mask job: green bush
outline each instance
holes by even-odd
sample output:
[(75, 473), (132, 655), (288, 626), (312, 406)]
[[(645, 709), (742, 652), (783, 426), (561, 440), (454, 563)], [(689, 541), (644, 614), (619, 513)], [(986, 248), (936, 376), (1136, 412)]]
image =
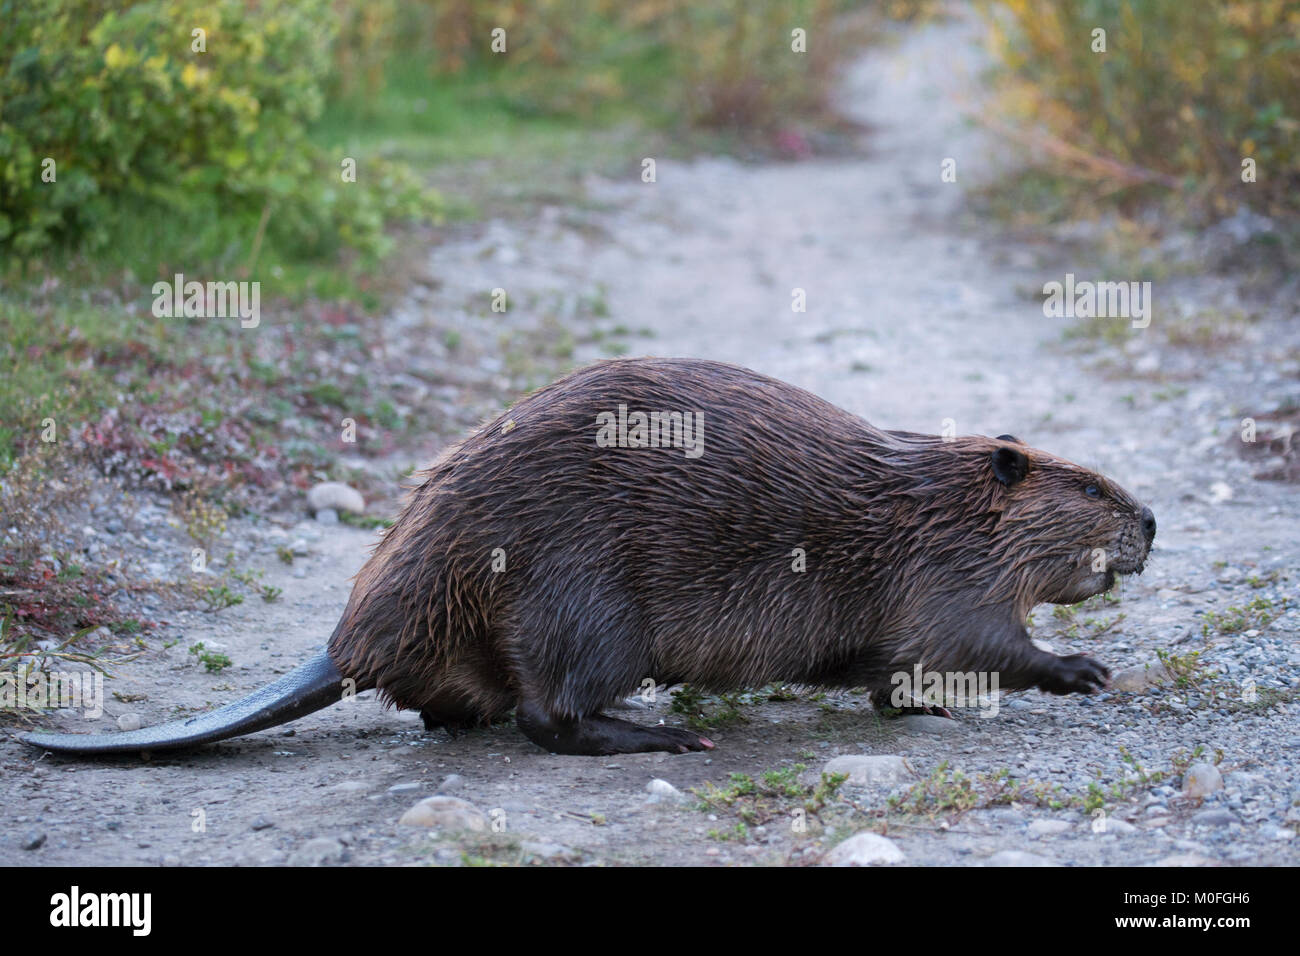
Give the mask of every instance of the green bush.
[[(630, 106), (699, 126), (758, 131), (809, 119), (808, 112), (822, 110), (832, 72), (855, 40), (834, 18), (840, 13), (864, 5), (864, 0), (479, 0), (448, 0), (432, 5), (400, 0), (376, 0), (349, 15), (336, 50), (340, 91), (374, 93), (381, 77), (383, 59), (395, 52), (420, 55), (434, 78), (478, 70), (491, 72), (499, 89), (522, 115), (589, 116), (610, 105)], [(807, 54), (791, 52), (791, 31), (797, 27), (807, 31)], [(492, 30), (505, 30), (506, 52), (491, 50)]]
[[(1035, 155), (1054, 156), (1067, 171), (1125, 186), (1148, 183), (1178, 187), (1201, 208), (1219, 214), (1242, 202), (1275, 215), (1300, 213), (1300, 5), (1293, 0), (1226, 0), (1210, 3), (1175, 0), (985, 0), (1006, 101), (1025, 122), (1047, 130), (1053, 141), (1030, 140), (1031, 146), (1050, 146)], [(1242, 161), (1250, 157), (1257, 163), (1257, 182), (1242, 182)], [(1106, 52), (1093, 52), (1093, 29), (1106, 30)]]
[[(436, 201), (403, 169), (372, 159), (359, 167), (356, 183), (343, 183), (339, 156), (326, 156), (308, 141), (308, 128), (322, 109), (324, 81), (331, 67), (335, 20), (328, 0), (241, 0), (142, 2), (120, 12), (97, 0), (0, 0), (0, 225), (0, 241), (22, 257), (60, 243), (92, 251), (121, 239), (122, 222), (209, 221), (215, 216), (238, 222), (246, 256), (263, 219), (267, 240), (287, 239), (309, 256), (344, 245), (370, 253), (382, 252), (384, 221), (434, 213)], [(41, 179), (47, 157), (55, 162), (56, 181)], [(205, 51), (195, 51), (195, 30), (205, 30)]]

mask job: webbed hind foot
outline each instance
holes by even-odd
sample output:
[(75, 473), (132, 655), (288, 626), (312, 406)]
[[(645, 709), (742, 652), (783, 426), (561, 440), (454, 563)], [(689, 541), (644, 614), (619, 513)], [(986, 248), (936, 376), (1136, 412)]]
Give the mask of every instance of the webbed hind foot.
[(662, 751), (680, 753), (712, 749), (714, 745), (708, 738), (686, 730), (661, 726), (647, 727), (600, 714), (573, 720), (562, 720), (551, 717), (536, 705), (521, 701), (516, 712), (516, 725), (530, 740), (552, 753), (575, 755), (605, 755)]

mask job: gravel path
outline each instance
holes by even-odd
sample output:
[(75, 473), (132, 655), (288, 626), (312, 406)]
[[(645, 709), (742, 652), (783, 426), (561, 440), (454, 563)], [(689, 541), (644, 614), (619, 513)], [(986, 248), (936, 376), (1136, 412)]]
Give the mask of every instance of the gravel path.
[[(859, 838), (835, 852), (857, 862), (898, 858), (909, 864), (1295, 864), (1300, 822), (1300, 703), (1272, 696), (1300, 687), (1299, 500), (1295, 485), (1252, 479), (1261, 466), (1234, 450), (1243, 415), (1264, 418), (1286, 398), (1300, 399), (1300, 342), (1292, 306), (1257, 305), (1214, 350), (1170, 342), (1174, 310), (1217, 310), (1238, 301), (1228, 279), (1160, 279), (1152, 327), (1089, 356), (1061, 348), (1064, 321), (1044, 318), (1039, 289), (1090, 268), (1061, 243), (1018, 244), (969, 218), (962, 190), (992, 169), (994, 150), (960, 119), (976, 61), (961, 62), (962, 26), (927, 27), (861, 61), (845, 80), (844, 108), (869, 126), (861, 156), (784, 165), (743, 166), (727, 160), (659, 161), (657, 183), (589, 181), (581, 208), (547, 211), (530, 223), (494, 223), (439, 246), (429, 269), (446, 284), (398, 310), (405, 323), (429, 306), (452, 308), (503, 285), (517, 304), (602, 296), (609, 317), (595, 323), (639, 352), (721, 358), (794, 382), (891, 429), (1006, 433), (1108, 472), (1153, 508), (1160, 528), (1147, 573), (1125, 584), (1118, 601), (1065, 618), (1039, 607), (1033, 633), (1062, 654), (1088, 650), (1136, 689), (1060, 700), (1032, 692), (1004, 699), (997, 717), (876, 719), (858, 694), (741, 701), (743, 720), (713, 730), (714, 753), (583, 758), (545, 755), (507, 725), (458, 737), (423, 733), (417, 716), (382, 710), (370, 694), (279, 729), (181, 756), (73, 762), (0, 741), (0, 863), (37, 865), (508, 862), (815, 863), (852, 831), (885, 830), (890, 844)], [(105, 703), (110, 720), (129, 710), (148, 723), (237, 697), (304, 658), (328, 636), (373, 536), (348, 527), (287, 522), (233, 527), (231, 537), (284, 593), (280, 601), (177, 617), (165, 638), (179, 643), (121, 668), (107, 690), (147, 699)], [(675, 793), (777, 769), (871, 755), (904, 760), (850, 762), (868, 782), (846, 785), (800, 830), (789, 798), (775, 796), (742, 827), (733, 807), (702, 812)], [(444, 816), (488, 828), (469, 832), (397, 825), (406, 809), (437, 792), (472, 803), (442, 807)], [(1147, 686), (1159, 651), (1179, 656), (1188, 686)], [(888, 800), (924, 778), (932, 782), (924, 813), (887, 812)], [(185, 650), (197, 640), (224, 648), (236, 665), (208, 675)], [(577, 360), (607, 355), (609, 336), (578, 336)], [(1007, 771), (1021, 782), (1016, 792), (998, 799), (982, 775)], [(308, 554), (289, 568), (275, 560), (276, 548), (296, 539)], [(1184, 796), (1186, 764), (1214, 763), (1191, 774), (1208, 795)], [(957, 159), (958, 183), (939, 181), (944, 158)], [(807, 313), (791, 312), (793, 289), (806, 290)], [(1085, 799), (1091, 785), (1105, 792), (1099, 815)], [(664, 697), (643, 706), (673, 721)], [(60, 714), (61, 728), (88, 723)]]

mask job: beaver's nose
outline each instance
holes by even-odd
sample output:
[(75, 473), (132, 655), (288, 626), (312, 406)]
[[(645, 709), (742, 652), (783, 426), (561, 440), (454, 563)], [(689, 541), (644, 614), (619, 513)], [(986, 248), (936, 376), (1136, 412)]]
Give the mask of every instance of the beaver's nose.
[(1156, 521), (1153, 513), (1148, 507), (1143, 507), (1140, 516), (1141, 528), (1148, 542), (1152, 541), (1155, 535), (1156, 529)]

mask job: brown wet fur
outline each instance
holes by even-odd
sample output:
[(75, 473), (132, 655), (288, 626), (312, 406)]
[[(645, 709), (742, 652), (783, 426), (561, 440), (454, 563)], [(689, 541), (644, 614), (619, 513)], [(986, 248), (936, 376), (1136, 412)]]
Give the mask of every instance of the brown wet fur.
[[(1036, 603), (1073, 603), (1110, 588), (1116, 574), (1141, 571), (1155, 530), (1149, 511), (1110, 479), (1004, 436), (955, 438), (883, 430), (796, 387), (738, 367), (698, 359), (609, 360), (580, 370), (528, 396), (431, 465), (362, 571), (329, 647), (339, 671), (400, 707), (421, 710), (427, 725), (471, 726), (516, 712), (520, 728), (543, 747), (567, 753), (702, 749), (712, 744), (684, 731), (635, 725), (598, 715), (647, 679), (719, 690), (781, 682), (888, 690), (891, 675), (920, 663), (926, 671), (997, 671), (1002, 689), (1037, 687), (1056, 694), (1104, 686), (1107, 670), (1087, 657), (1061, 658), (1034, 648), (1023, 624)], [(690, 459), (681, 448), (603, 448), (596, 445), (597, 416), (624, 404), (631, 411), (703, 412), (703, 455)], [(1092, 572), (1093, 549), (1105, 549), (1109, 572)], [(806, 554), (806, 571), (792, 570), (796, 547)], [(494, 549), (505, 551), (505, 571), (493, 572)]]

